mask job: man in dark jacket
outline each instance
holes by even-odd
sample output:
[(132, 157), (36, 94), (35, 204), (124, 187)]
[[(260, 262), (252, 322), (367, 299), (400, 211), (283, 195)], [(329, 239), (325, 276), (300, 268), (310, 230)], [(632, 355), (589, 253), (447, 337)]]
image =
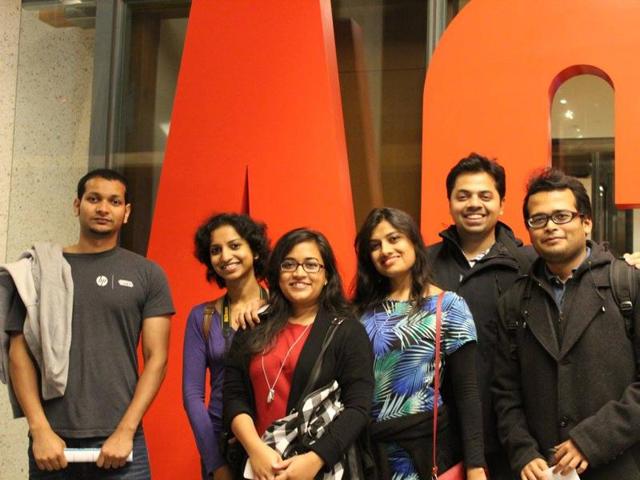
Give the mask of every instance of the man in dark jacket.
[[(541, 258), (534, 263), (526, 277), (521, 277), (499, 303), (498, 350), (495, 366), (494, 394), (500, 438), (508, 453), (512, 467), (525, 480), (543, 480), (550, 466), (563, 475), (576, 468), (582, 479), (640, 479), (640, 386), (637, 362), (639, 347), (636, 332), (640, 331), (640, 309), (635, 305), (631, 324), (625, 320), (612, 294), (609, 272), (612, 256), (587, 239), (592, 227), (590, 202), (583, 185), (576, 179), (556, 170), (548, 170), (530, 181), (523, 209), (532, 244)], [(640, 273), (634, 271), (634, 280), (640, 284)]]
[[(505, 171), (498, 163), (477, 154), (472, 154), (457, 163), (448, 174), (446, 182), (450, 211), (454, 224), (440, 233), (442, 241), (429, 247), (428, 252), (430, 256), (435, 283), (443, 289), (455, 291), (465, 299), (473, 315), (478, 335), (478, 356), (476, 365), (483, 412), (485, 455), (492, 480), (508, 480), (513, 478), (506, 456), (498, 441), (494, 409), (491, 401), (490, 384), (493, 377), (493, 360), (496, 341), (498, 299), (515, 281), (519, 274), (527, 271), (536, 254), (530, 247), (522, 247), (522, 243), (514, 237), (512, 230), (498, 219), (502, 212), (505, 195)], [(451, 388), (445, 383), (444, 394), (450, 394)]]

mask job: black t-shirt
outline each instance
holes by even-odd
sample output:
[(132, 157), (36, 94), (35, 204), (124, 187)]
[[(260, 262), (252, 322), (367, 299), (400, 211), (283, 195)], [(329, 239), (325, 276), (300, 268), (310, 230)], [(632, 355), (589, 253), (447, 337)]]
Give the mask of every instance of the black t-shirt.
[(7, 291), (7, 298), (11, 298), (11, 303), (8, 311), (8, 315), (6, 320), (5, 327), (5, 332), (22, 332), (24, 321), (26, 314), (26, 308), (20, 297), (17, 293), (17, 290), (11, 276), (7, 274), (8, 275), (0, 275), (0, 287)]

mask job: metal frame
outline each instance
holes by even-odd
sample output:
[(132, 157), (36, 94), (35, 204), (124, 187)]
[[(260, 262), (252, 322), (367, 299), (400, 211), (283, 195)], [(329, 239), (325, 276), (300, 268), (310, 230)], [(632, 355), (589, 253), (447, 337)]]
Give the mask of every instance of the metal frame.
[(429, 0), (428, 5), (427, 45), (427, 59), (429, 63), (439, 40), (447, 26), (447, 0)]
[(190, 2), (190, 0), (99, 0), (97, 4), (94, 66), (90, 139), (89, 148), (89, 169), (113, 166), (113, 156), (121, 142), (118, 129), (118, 123), (122, 116), (122, 86), (125, 80), (126, 70), (125, 63), (129, 55), (127, 37), (130, 30), (132, 14), (135, 8), (152, 5), (180, 6)]
[(126, 55), (124, 51), (127, 13), (127, 3), (123, 0), (104, 0), (98, 2), (96, 14), (96, 29), (93, 82), (91, 124), (89, 150), (89, 169), (111, 166), (113, 153), (117, 143), (115, 137), (117, 112), (120, 99), (118, 86), (123, 75), (124, 59)]

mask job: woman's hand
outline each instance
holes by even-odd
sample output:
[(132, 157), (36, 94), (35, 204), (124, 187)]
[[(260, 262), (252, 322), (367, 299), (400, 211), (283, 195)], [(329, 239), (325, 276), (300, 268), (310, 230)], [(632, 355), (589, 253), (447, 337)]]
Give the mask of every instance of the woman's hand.
[(466, 476), (467, 480), (487, 480), (487, 478), (486, 473), (484, 469), (480, 467), (476, 467), (472, 468), (467, 468), (466, 472)]
[(313, 480), (324, 464), (323, 460), (315, 452), (311, 451), (304, 454), (294, 456), (277, 464), (275, 468), (277, 472), (275, 480)]
[(520, 476), (521, 480), (544, 480), (546, 476), (545, 472), (549, 467), (547, 463), (544, 459), (540, 458), (535, 458), (528, 463), (522, 470)]
[(234, 308), (232, 314), (231, 325), (234, 330), (238, 330), (240, 329), (244, 330), (248, 328), (252, 329), (260, 323), (259, 313), (261, 313), (266, 304), (266, 300), (261, 298), (260, 298)]
[(282, 459), (278, 452), (263, 443), (262, 443), (253, 450), (249, 452), (249, 459), (254, 475), (254, 479), (259, 480), (274, 480), (276, 472), (275, 470), (275, 466), (281, 463)]

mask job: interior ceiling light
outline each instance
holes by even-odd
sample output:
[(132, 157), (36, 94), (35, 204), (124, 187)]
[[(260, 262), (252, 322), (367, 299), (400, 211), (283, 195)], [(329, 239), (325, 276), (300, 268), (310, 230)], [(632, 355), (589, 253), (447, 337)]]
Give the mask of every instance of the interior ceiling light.
[(159, 127), (164, 134), (168, 137), (170, 129), (170, 122), (163, 122), (159, 124)]
[(564, 117), (568, 119), (574, 119), (574, 112), (571, 110), (566, 110), (564, 114)]
[(563, 104), (567, 104), (567, 100), (565, 98), (561, 98), (559, 101), (559, 103), (565, 105)]

